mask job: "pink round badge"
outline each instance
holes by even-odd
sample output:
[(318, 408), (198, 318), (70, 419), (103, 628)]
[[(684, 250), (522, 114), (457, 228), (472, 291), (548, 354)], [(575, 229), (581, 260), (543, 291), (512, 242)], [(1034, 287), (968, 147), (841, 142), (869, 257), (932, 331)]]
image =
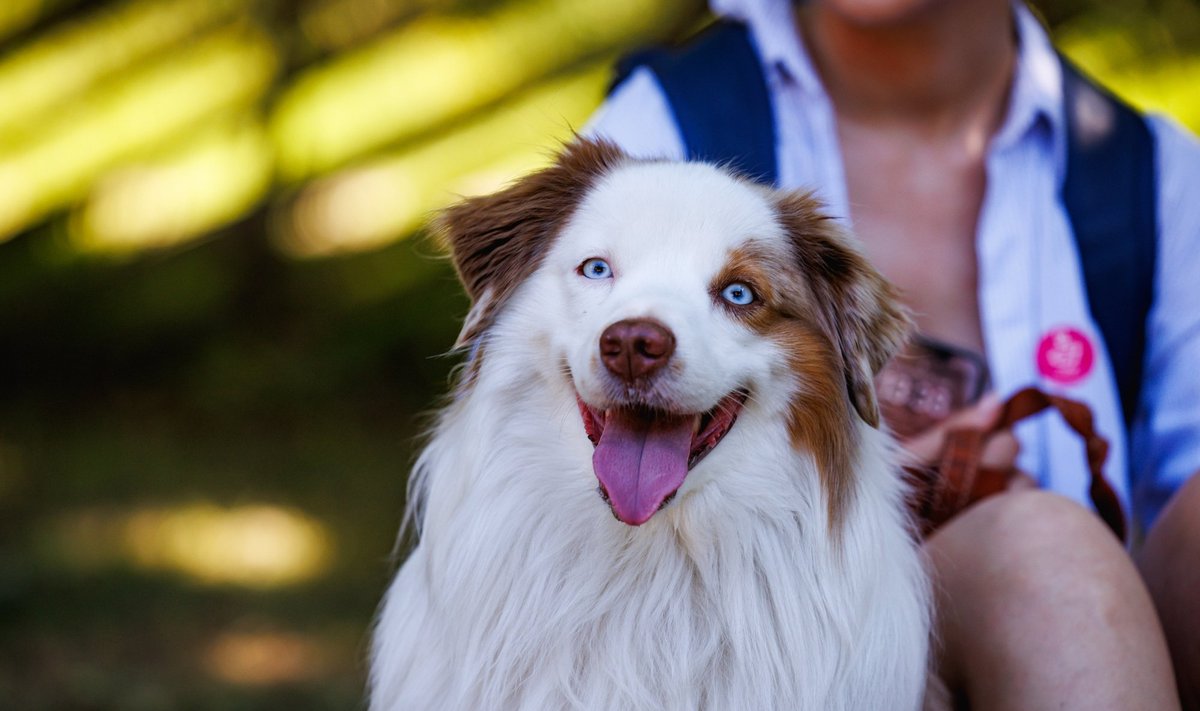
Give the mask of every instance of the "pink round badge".
[(1070, 327), (1061, 327), (1050, 330), (1039, 342), (1036, 355), (1038, 370), (1045, 377), (1062, 384), (1076, 383), (1086, 377), (1093, 369), (1095, 358), (1095, 350), (1089, 338), (1080, 330)]

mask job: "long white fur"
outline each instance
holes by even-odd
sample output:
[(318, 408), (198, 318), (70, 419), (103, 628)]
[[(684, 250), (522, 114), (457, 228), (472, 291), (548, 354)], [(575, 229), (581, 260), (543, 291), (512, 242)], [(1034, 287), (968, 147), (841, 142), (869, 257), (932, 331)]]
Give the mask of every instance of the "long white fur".
[[(763, 194), (706, 165), (638, 164), (617, 169), (592, 189), (535, 274), (519, 287), (487, 334), (479, 373), (442, 415), (414, 471), (413, 498), (420, 505), (419, 542), (387, 593), (375, 635), (371, 673), (371, 708), (376, 711), (436, 709), (807, 710), (910, 709), (919, 707), (927, 670), (928, 583), (903, 511), (901, 485), (886, 436), (860, 422), (852, 497), (836, 541), (812, 455), (791, 446), (785, 416), (793, 392), (803, 386), (778, 345), (753, 332), (714, 304), (708, 285), (733, 248), (749, 240), (783, 249), (783, 232)], [(748, 387), (752, 396), (729, 435), (692, 471), (674, 502), (638, 528), (616, 521), (600, 498), (574, 391), (602, 400), (604, 371), (596, 356), (598, 335), (608, 323), (632, 316), (657, 317), (677, 334), (676, 365), (663, 391), (693, 411), (707, 410), (733, 388)], [(615, 277), (604, 284), (585, 279), (574, 268), (593, 255), (610, 261)]]

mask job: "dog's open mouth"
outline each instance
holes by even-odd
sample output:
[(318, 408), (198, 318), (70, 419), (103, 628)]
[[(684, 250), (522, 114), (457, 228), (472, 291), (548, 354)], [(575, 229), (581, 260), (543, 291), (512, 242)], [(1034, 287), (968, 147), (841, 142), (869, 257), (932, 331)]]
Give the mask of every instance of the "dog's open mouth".
[(579, 399), (578, 403), (587, 435), (594, 445), (593, 466), (601, 491), (618, 519), (630, 525), (639, 525), (647, 521), (675, 495), (691, 468), (712, 451), (733, 426), (747, 398), (747, 393), (739, 390), (728, 394), (712, 409), (705, 413), (682, 415), (639, 406), (616, 407), (602, 411), (594, 409)]

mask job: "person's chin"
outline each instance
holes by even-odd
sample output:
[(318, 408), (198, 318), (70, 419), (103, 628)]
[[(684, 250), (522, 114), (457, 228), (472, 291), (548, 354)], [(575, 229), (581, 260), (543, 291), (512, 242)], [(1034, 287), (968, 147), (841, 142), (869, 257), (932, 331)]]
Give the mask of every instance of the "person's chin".
[(801, 0), (798, 4), (802, 6), (806, 4), (819, 5), (853, 24), (865, 26), (885, 26), (903, 22), (913, 19), (943, 0)]

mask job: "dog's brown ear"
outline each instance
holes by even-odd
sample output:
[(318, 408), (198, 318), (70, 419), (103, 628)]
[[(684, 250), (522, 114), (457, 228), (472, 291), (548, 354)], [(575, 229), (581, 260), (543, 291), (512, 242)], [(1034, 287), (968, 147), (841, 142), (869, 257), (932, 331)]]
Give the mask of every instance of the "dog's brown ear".
[(496, 193), (467, 199), (445, 210), (433, 223), (433, 229), (449, 248), (459, 277), (472, 303), (456, 346), (469, 346), (491, 325), (500, 309), (517, 286), (538, 268), (558, 232), (569, 218), (587, 190), (601, 176), (627, 158), (613, 142), (579, 139), (565, 147), (551, 166), (524, 177)]
[(820, 211), (818, 202), (806, 193), (783, 193), (776, 199), (781, 219), (791, 238), (796, 257), (818, 303), (819, 317), (840, 354), (850, 400), (861, 418), (873, 427), (879, 427), (880, 413), (874, 387), (874, 377), (884, 365), (902, 346), (910, 334), (912, 323), (909, 313), (898, 301), (894, 288), (870, 263), (849, 235)]

